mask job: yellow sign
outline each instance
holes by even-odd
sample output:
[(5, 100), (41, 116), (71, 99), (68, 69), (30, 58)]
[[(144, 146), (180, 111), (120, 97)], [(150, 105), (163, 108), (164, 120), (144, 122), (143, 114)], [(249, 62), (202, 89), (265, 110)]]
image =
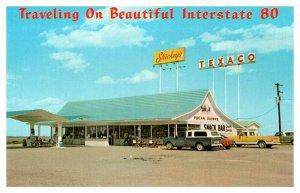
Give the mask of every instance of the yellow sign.
[(157, 52), (154, 53), (154, 63), (155, 65), (159, 65), (168, 63), (172, 63), (182, 61), (186, 60), (185, 59), (185, 49), (183, 48), (174, 48), (176, 49), (165, 50)]

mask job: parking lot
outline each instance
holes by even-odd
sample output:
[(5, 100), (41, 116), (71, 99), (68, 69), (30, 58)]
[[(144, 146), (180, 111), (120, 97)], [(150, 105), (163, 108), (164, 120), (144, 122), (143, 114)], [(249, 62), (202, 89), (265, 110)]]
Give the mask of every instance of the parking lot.
[(166, 150), (158, 148), (122, 147), (113, 146), (107, 147), (77, 147), (55, 148), (11, 148), (7, 149), (7, 186), (72, 186), (76, 187), (81, 186), (117, 187), (121, 186), (138, 187), (150, 186), (151, 187), (176, 187), (181, 186), (185, 187), (189, 186), (196, 187), (235, 187), (252, 186), (261, 187), (280, 186), (289, 187), (293, 186), (293, 146), (287, 145), (277, 146), (271, 149), (261, 149), (256, 147), (234, 148), (227, 150), (198, 152), (194, 150)]

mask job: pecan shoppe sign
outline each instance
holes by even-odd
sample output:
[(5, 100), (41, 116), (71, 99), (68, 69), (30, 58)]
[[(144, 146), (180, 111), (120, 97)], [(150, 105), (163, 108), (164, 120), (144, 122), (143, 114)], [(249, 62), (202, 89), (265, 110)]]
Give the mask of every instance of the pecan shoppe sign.
[(177, 48), (173, 49), (160, 51), (154, 53), (154, 65), (158, 65), (183, 61), (185, 60), (185, 49), (183, 48)]
[(222, 57), (218, 57), (215, 61), (215, 58), (211, 58), (207, 60), (207, 62), (206, 64), (206, 60), (201, 59), (200, 61), (199, 59), (199, 68), (202, 69), (213, 68), (220, 67), (224, 67), (234, 65), (246, 64), (251, 63), (255, 63), (255, 59), (256, 59), (255, 53), (248, 53), (245, 57), (245, 54), (240, 54), (236, 56), (230, 55), (232, 56)]

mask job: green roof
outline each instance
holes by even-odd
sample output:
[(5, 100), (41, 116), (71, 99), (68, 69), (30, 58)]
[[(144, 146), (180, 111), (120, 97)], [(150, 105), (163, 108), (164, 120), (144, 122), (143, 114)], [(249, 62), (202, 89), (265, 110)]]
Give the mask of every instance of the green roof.
[(127, 97), (107, 99), (80, 101), (68, 102), (57, 114), (64, 117), (74, 116), (78, 118), (71, 120), (68, 122), (92, 121), (90, 122), (99, 121), (115, 121), (138, 120), (148, 120), (171, 119), (192, 111), (201, 104), (208, 93), (208, 90), (196, 90), (192, 91), (188, 91), (169, 93), (151, 95)]
[(6, 118), (7, 116), (7, 118), (11, 118), (17, 116), (29, 113), (41, 110), (42, 109), (31, 109), (33, 110), (29, 110), (15, 111), (11, 111), (7, 112)]

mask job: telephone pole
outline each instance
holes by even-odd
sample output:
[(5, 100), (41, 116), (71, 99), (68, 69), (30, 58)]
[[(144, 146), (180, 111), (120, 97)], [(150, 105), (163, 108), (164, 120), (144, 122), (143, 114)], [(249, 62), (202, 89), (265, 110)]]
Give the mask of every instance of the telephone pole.
[(281, 91), (280, 90), (280, 86), (284, 86), (282, 85), (281, 84), (277, 82), (278, 83), (275, 83), (277, 91), (276, 103), (277, 103), (278, 110), (278, 114), (279, 128), (279, 133), (281, 137), (281, 117), (280, 106), (281, 98), (280, 93), (284, 93)]

